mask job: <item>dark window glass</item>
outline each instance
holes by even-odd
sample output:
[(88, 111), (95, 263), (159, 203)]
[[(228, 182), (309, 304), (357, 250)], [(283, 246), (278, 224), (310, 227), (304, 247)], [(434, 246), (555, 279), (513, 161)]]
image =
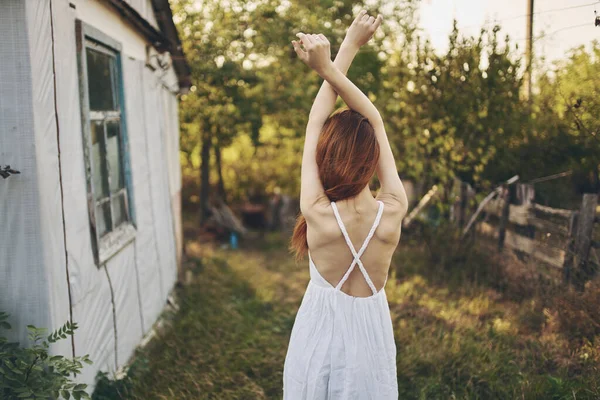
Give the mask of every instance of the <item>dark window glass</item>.
[(115, 57), (93, 49), (87, 48), (86, 53), (88, 80), (88, 89), (90, 104), (90, 110), (95, 111), (99, 111), (118, 110), (118, 105), (116, 99), (116, 68)]

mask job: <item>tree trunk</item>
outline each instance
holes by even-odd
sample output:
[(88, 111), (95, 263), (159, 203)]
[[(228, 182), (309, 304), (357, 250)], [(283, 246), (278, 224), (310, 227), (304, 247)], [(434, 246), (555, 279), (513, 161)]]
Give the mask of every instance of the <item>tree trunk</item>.
[(200, 174), (200, 181), (201, 185), (200, 192), (200, 223), (203, 224), (206, 219), (209, 204), (210, 186), (210, 153), (212, 142), (212, 136), (209, 131), (203, 131), (202, 136), (201, 163)]
[(218, 172), (218, 189), (217, 187), (219, 197), (221, 198), (223, 202), (227, 203), (226, 200), (226, 194), (224, 186), (223, 174), (222, 173), (221, 150), (220, 144), (217, 143), (214, 148), (217, 172)]

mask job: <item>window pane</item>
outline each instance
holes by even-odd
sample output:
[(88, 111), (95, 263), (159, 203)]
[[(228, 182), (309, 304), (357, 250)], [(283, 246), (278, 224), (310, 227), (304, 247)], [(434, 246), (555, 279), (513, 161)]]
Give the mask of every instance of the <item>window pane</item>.
[(95, 199), (98, 200), (109, 196), (108, 183), (107, 169), (105, 153), (104, 132), (104, 125), (102, 121), (92, 121), (91, 126), (92, 156), (92, 177), (93, 187), (95, 195)]
[(95, 111), (117, 110), (115, 87), (116, 69), (115, 57), (109, 55), (89, 48), (86, 51), (88, 87), (89, 98), (90, 102), (90, 110)]
[(107, 123), (107, 156), (110, 184), (110, 191), (113, 193), (124, 187), (123, 176), (123, 170), (121, 160), (121, 150), (120, 125), (120, 121), (111, 121)]
[(125, 199), (125, 192), (116, 196), (112, 199), (113, 203), (114, 221), (114, 226), (116, 227), (127, 220), (127, 213)]
[(110, 202), (106, 200), (103, 204), (96, 207), (96, 221), (97, 225), (96, 229), (99, 237), (101, 237), (112, 230), (111, 218), (110, 209)]

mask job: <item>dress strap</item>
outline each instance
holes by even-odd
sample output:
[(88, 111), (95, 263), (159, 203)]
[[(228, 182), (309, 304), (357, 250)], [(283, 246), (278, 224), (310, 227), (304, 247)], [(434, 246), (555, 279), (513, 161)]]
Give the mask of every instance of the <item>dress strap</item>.
[(379, 201), (379, 208), (375, 220), (366, 238), (358, 252), (357, 253), (350, 239), (347, 231), (339, 213), (339, 211), (335, 202), (331, 202), (332, 207), (338, 224), (348, 246), (352, 253), (354, 258), (350, 266), (335, 288), (335, 289), (339, 291), (357, 264), (365, 280), (374, 294), (378, 293), (360, 258), (366, 249), (380, 222), (384, 206), (383, 202)]

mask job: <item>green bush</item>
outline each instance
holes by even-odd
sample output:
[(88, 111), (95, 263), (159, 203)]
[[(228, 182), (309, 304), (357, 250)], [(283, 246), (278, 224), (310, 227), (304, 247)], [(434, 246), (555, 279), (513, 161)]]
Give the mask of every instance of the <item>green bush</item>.
[[(75, 323), (67, 322), (66, 324), (46, 337), (47, 330), (30, 325), (27, 326), (31, 347), (23, 347), (18, 343), (9, 342), (4, 333), (0, 332), (0, 394), (5, 400), (22, 399), (56, 399), (61, 396), (66, 399), (89, 399), (89, 395), (85, 391), (87, 384), (77, 384), (72, 381), (72, 375), (80, 373), (84, 363), (93, 364), (87, 355), (80, 357), (69, 358), (59, 355), (49, 355), (49, 345), (72, 335), (77, 328)], [(11, 329), (11, 325), (7, 322), (8, 314), (0, 311), (0, 329), (5, 331)]]
[(126, 398), (132, 391), (135, 378), (129, 375), (129, 374), (121, 379), (112, 378), (107, 372), (99, 371), (96, 377), (96, 386), (92, 396), (92, 400), (109, 400)]
[(91, 398), (93, 400), (109, 400), (134, 398), (134, 394), (136, 391), (136, 385), (144, 381), (144, 375), (150, 372), (149, 361), (145, 355), (141, 352), (137, 352), (132, 362), (127, 369), (126, 374), (118, 376), (101, 371), (97, 372), (95, 388)]

